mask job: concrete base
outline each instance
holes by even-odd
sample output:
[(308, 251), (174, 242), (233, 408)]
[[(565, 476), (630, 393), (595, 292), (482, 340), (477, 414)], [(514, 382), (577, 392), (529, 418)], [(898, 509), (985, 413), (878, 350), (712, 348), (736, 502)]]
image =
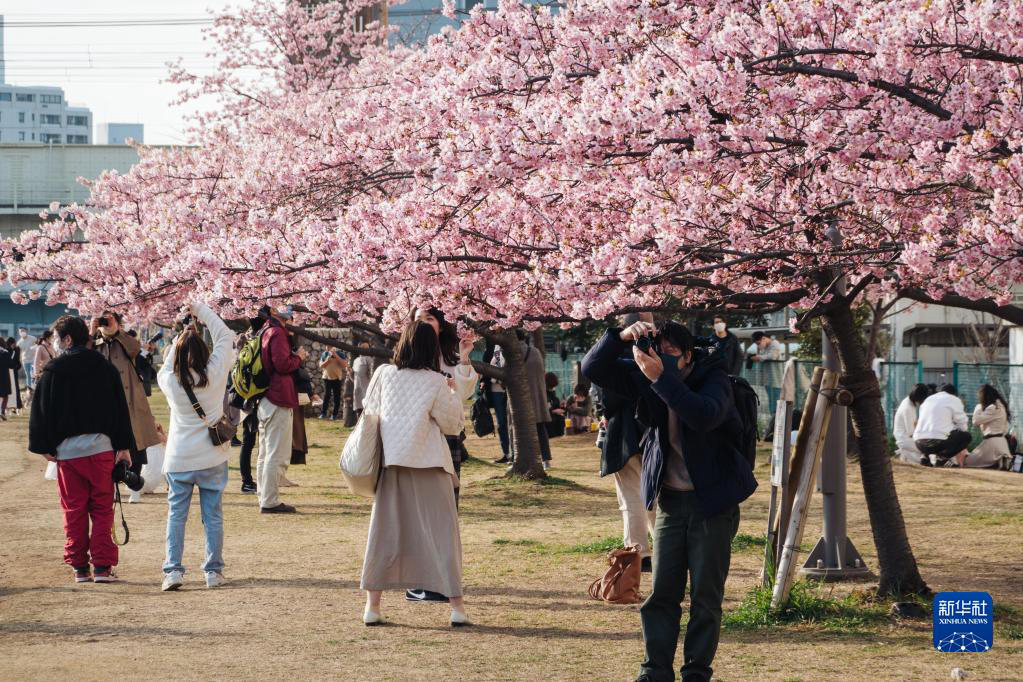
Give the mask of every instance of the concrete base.
[(823, 580), (827, 582), (849, 580), (869, 580), (877, 577), (866, 567), (862, 559), (850, 540), (845, 538), (845, 546), (838, 556), (838, 566), (829, 567), (826, 557), (826, 549), (825, 540), (822, 536), (808, 557), (804, 565), (799, 571), (799, 575)]

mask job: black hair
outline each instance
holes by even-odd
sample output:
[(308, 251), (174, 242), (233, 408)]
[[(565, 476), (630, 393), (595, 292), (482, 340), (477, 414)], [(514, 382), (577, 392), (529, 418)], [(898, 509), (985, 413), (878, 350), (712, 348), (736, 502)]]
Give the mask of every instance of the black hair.
[(753, 342), (757, 342), (761, 339), (765, 337), (767, 335), (763, 332), (761, 331), (757, 331), (752, 334), (752, 340)]
[(952, 384), (947, 383), (942, 385), (940, 390), (953, 396), (957, 396), (958, 394), (956, 387)]
[(61, 340), (65, 338), (70, 337), (74, 346), (83, 346), (87, 344), (89, 339), (89, 329), (85, 322), (81, 318), (70, 315), (64, 315), (57, 319), (51, 327)]
[(914, 386), (914, 387), (910, 392), (908, 397), (913, 404), (919, 406), (928, 397), (934, 393), (929, 386), (921, 383)]
[(439, 361), (440, 350), (438, 337), (431, 325), (417, 320), (412, 320), (402, 333), (394, 349), (393, 362), (398, 369), (427, 369), (440, 372)]
[(548, 391), (552, 390), (559, 385), (559, 380), (557, 375), (553, 372), (547, 372), (545, 375), (545, 384)]
[(1008, 405), (1004, 398), (997, 389), (989, 384), (983, 384), (978, 390), (978, 401), (984, 409), (998, 402), (1002, 403), (1006, 413), (1007, 420), (1011, 422), (1011, 415), (1009, 411)]
[(661, 323), (658, 327), (659, 335), (669, 341), (674, 345), (679, 348), (683, 356), (694, 350), (694, 338), (691, 332), (684, 326), (676, 322), (668, 321)]
[(439, 340), (440, 352), (445, 364), (450, 366), (454, 366), (458, 364), (460, 360), (459, 353), (459, 341), (456, 326), (446, 320), (443, 312), (436, 308), (430, 308), (427, 312), (438, 320), (440, 329)]

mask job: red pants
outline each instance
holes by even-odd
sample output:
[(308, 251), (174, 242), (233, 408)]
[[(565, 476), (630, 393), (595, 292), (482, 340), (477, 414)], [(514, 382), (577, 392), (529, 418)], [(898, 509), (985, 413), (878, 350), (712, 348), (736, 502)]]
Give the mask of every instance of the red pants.
[[(66, 536), (64, 559), (67, 564), (76, 567), (87, 566), (90, 562), (96, 566), (115, 566), (118, 562), (118, 549), (112, 538), (114, 518), (114, 484), (112, 474), (115, 456), (111, 450), (96, 455), (58, 462), (58, 486)], [(92, 525), (90, 537), (90, 518)]]

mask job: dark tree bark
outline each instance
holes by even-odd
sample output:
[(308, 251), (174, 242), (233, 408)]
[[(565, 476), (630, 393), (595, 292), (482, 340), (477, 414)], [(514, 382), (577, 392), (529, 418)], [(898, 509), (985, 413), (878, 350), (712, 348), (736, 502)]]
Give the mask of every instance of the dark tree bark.
[(506, 331), (495, 336), (495, 340), (501, 348), (505, 362), (503, 383), (507, 394), (511, 445), (515, 457), (511, 473), (530, 479), (541, 479), (546, 477), (542, 464), (532, 395), (526, 374), (522, 346), (513, 331)]
[(930, 590), (922, 578), (910, 545), (900, 504), (897, 496), (891, 460), (887, 449), (885, 421), (881, 403), (879, 386), (854, 323), (851, 309), (847, 300), (834, 302), (822, 318), (824, 328), (835, 343), (844, 373), (843, 384), (854, 393), (855, 399), (849, 410), (859, 449), (859, 463), (874, 543), (878, 554), (880, 580), (878, 590), (881, 595), (929, 594)]

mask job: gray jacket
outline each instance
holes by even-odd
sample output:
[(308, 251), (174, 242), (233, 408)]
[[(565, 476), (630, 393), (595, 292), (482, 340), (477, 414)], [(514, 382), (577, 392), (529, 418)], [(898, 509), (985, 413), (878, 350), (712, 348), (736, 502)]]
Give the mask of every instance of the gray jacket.
[(529, 387), (529, 392), (533, 400), (537, 424), (551, 422), (549, 406), (547, 399), (545, 377), (546, 371), (543, 356), (536, 348), (523, 344), (524, 362), (526, 375)]

